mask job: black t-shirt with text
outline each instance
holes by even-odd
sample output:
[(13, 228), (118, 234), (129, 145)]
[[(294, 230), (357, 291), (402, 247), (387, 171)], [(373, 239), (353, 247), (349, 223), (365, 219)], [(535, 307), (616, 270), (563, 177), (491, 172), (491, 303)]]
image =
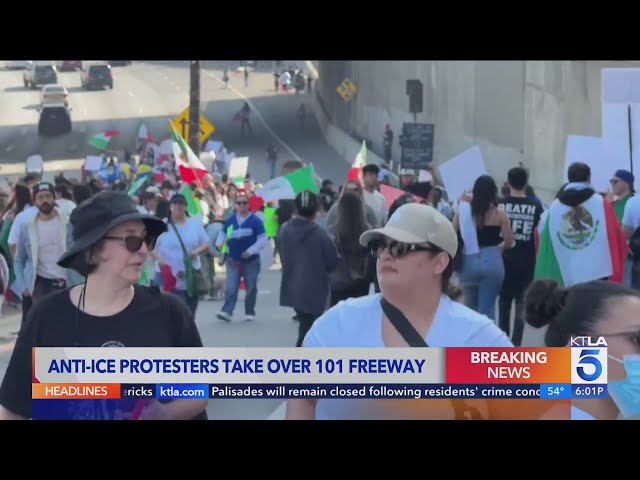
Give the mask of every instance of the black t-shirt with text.
[(516, 243), (514, 247), (505, 251), (505, 258), (517, 260), (535, 262), (535, 232), (541, 217), (543, 211), (541, 206), (534, 200), (528, 198), (507, 196), (500, 200), (499, 205), (505, 212), (509, 218)]
[[(135, 398), (112, 400), (31, 400), (32, 371), (32, 347), (70, 347), (76, 345), (80, 347), (202, 347), (202, 342), (192, 314), (184, 302), (177, 296), (162, 293), (156, 288), (136, 285), (133, 299), (127, 307), (116, 315), (105, 317), (98, 317), (83, 313), (71, 302), (68, 289), (51, 294), (31, 308), (18, 336), (10, 361), (0, 388), (0, 404), (12, 411), (27, 418), (42, 419), (73, 419), (92, 420), (131, 419), (149, 400)], [(206, 411), (193, 418), (207, 420)]]

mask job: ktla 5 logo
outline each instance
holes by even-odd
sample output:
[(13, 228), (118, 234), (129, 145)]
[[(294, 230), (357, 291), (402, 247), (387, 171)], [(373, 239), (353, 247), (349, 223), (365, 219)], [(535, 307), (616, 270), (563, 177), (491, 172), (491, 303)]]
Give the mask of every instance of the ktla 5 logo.
[(595, 340), (589, 337), (579, 337), (571, 339), (571, 384), (607, 384), (607, 345), (606, 341), (602, 336)]

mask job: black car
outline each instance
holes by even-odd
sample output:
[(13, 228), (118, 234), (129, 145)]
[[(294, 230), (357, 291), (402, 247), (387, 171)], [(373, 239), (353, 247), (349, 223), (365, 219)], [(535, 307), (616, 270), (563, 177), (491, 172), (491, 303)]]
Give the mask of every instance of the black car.
[(108, 63), (109, 65), (114, 66), (127, 66), (132, 64), (132, 61), (128, 60), (109, 60)]
[(72, 128), (70, 109), (63, 104), (44, 104), (40, 111), (40, 117), (38, 127), (38, 134), (46, 136), (53, 136), (66, 134), (71, 132)]
[(106, 64), (84, 64), (81, 73), (81, 84), (83, 88), (87, 89), (108, 87), (113, 90), (113, 78), (110, 65)]

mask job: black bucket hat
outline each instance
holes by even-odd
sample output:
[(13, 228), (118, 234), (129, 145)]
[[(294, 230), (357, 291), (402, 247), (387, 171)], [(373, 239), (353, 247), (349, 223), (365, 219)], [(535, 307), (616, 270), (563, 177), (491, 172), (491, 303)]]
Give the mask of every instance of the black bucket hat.
[(58, 265), (64, 268), (70, 268), (70, 264), (75, 256), (97, 243), (114, 227), (131, 220), (142, 220), (145, 224), (148, 236), (157, 237), (168, 229), (164, 221), (153, 216), (140, 213), (130, 197), (125, 192), (104, 191), (84, 201), (73, 210), (69, 220), (72, 227), (73, 243), (69, 249), (58, 259)]

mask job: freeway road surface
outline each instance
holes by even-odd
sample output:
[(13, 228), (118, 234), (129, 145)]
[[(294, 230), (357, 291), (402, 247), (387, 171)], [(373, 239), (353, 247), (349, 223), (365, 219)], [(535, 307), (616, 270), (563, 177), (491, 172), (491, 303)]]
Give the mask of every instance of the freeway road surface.
[[(168, 138), (167, 122), (188, 107), (189, 69), (187, 61), (137, 62), (130, 66), (113, 68), (114, 90), (85, 91), (80, 86), (80, 74), (76, 72), (59, 72), (59, 80), (69, 91), (73, 130), (70, 134), (54, 138), (39, 137), (37, 131), (39, 91), (25, 88), (22, 83), (22, 71), (0, 71), (0, 175), (15, 179), (24, 172), (24, 161), (29, 155), (40, 154), (45, 160), (45, 170), (50, 178), (54, 172), (64, 171), (68, 177), (79, 177), (79, 169), (86, 155), (98, 153), (88, 142), (92, 136), (110, 130), (117, 130), (122, 134), (111, 141), (109, 148), (115, 151), (126, 149), (134, 151), (137, 128), (143, 120), (155, 140)], [(274, 140), (281, 142), (279, 161), (297, 158), (313, 163), (320, 177), (341, 181), (350, 165), (326, 144), (315, 122), (309, 122), (303, 131), (298, 126), (295, 113), (301, 102), (311, 107), (310, 98), (306, 95), (275, 93), (270, 65), (251, 74), (249, 87), (244, 87), (243, 78), (232, 73), (229, 88), (224, 89), (220, 80), (224, 67), (234, 71), (237, 64), (229, 62), (205, 62), (201, 77), (201, 101), (203, 113), (217, 127), (212, 139), (224, 141), (229, 151), (250, 158), (249, 171), (255, 180), (262, 182), (268, 179), (265, 152), (267, 144)], [(252, 117), (253, 135), (241, 136), (239, 125), (232, 122), (233, 117), (247, 99), (254, 108)]]

